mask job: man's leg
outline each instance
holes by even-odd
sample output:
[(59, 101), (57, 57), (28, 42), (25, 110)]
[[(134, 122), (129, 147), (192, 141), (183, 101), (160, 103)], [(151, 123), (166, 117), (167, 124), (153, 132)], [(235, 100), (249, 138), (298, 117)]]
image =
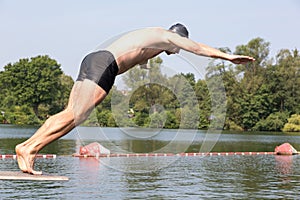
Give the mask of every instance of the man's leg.
[(43, 147), (57, 139), (65, 135), (69, 132), (75, 127), (83, 122), (89, 115), (95, 106), (102, 102), (106, 95), (106, 93), (103, 89), (93, 82), (89, 80), (85, 79), (84, 81), (77, 81), (74, 85), (71, 92), (67, 108), (63, 111), (47, 119), (45, 123), (41, 126), (33, 136), (24, 142), (16, 146), (16, 151), (18, 164), (20, 169), (24, 172), (35, 174), (41, 174), (41, 172), (38, 172), (33, 169), (35, 156)]

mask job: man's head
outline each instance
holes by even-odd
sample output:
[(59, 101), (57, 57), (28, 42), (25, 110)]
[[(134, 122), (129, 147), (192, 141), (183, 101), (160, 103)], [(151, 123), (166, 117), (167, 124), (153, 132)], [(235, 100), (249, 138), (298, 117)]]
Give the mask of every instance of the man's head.
[[(177, 23), (173, 25), (169, 28), (169, 31), (176, 33), (181, 36), (184, 37), (188, 38), (189, 34), (189, 33), (186, 27), (183, 25), (179, 23)], [(171, 49), (165, 50), (165, 52), (167, 55), (179, 53), (179, 48), (175, 46), (171, 47), (169, 48)]]
[(186, 27), (183, 25), (179, 23), (176, 24), (172, 25), (169, 29), (169, 30), (178, 34), (183, 37), (187, 37), (188, 39), (189, 33)]

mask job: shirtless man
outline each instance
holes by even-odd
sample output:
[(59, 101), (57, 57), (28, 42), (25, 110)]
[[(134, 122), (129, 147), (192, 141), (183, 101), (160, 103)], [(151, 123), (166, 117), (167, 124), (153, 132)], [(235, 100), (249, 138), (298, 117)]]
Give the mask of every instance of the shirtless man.
[(175, 24), (167, 30), (162, 28), (147, 28), (134, 31), (128, 33), (115, 41), (109, 46), (106, 49), (88, 54), (83, 60), (80, 69), (79, 76), (72, 89), (66, 109), (59, 113), (47, 119), (45, 123), (41, 126), (33, 136), (24, 142), (16, 146), (17, 161), (20, 169), (24, 172), (34, 174), (42, 174), (42, 171), (34, 171), (34, 162), (36, 154), (44, 147), (55, 140), (65, 135), (78, 125), (87, 119), (94, 107), (101, 103), (109, 92), (114, 82), (116, 76), (125, 72), (136, 65), (142, 65), (146, 64), (148, 60), (163, 52), (170, 54), (176, 54), (182, 49), (200, 56), (224, 59), (236, 64), (242, 64), (256, 60), (254, 58), (246, 56), (234, 55), (227, 54), (206, 45), (188, 39), (188, 32), (185, 26), (181, 24)]

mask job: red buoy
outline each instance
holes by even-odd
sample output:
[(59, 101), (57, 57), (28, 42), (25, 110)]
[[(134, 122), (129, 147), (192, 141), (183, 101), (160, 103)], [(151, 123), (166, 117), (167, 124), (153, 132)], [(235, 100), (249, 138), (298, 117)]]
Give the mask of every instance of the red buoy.
[(92, 142), (94, 143), (91, 143), (85, 146), (81, 147), (80, 146), (79, 154), (81, 155), (90, 156), (88, 157), (93, 156), (98, 156), (102, 154), (110, 154), (110, 151), (104, 147), (100, 144), (96, 142)]
[(297, 150), (290, 144), (289, 143), (285, 143), (279, 146), (276, 146), (275, 151), (276, 154), (279, 155), (291, 155), (298, 154)]

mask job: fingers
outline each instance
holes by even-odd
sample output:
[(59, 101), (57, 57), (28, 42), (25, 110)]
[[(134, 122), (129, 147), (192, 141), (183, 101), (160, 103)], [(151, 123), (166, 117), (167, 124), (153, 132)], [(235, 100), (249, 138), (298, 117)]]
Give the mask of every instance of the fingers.
[(249, 62), (253, 62), (256, 60), (252, 57), (246, 56), (237, 56), (232, 62), (236, 64), (245, 64)]
[(256, 60), (252, 57), (248, 56), (240, 56), (236, 58), (239, 59), (242, 61), (254, 61)]
[(253, 61), (255, 61), (255, 58), (251, 57), (248, 57), (248, 60)]

